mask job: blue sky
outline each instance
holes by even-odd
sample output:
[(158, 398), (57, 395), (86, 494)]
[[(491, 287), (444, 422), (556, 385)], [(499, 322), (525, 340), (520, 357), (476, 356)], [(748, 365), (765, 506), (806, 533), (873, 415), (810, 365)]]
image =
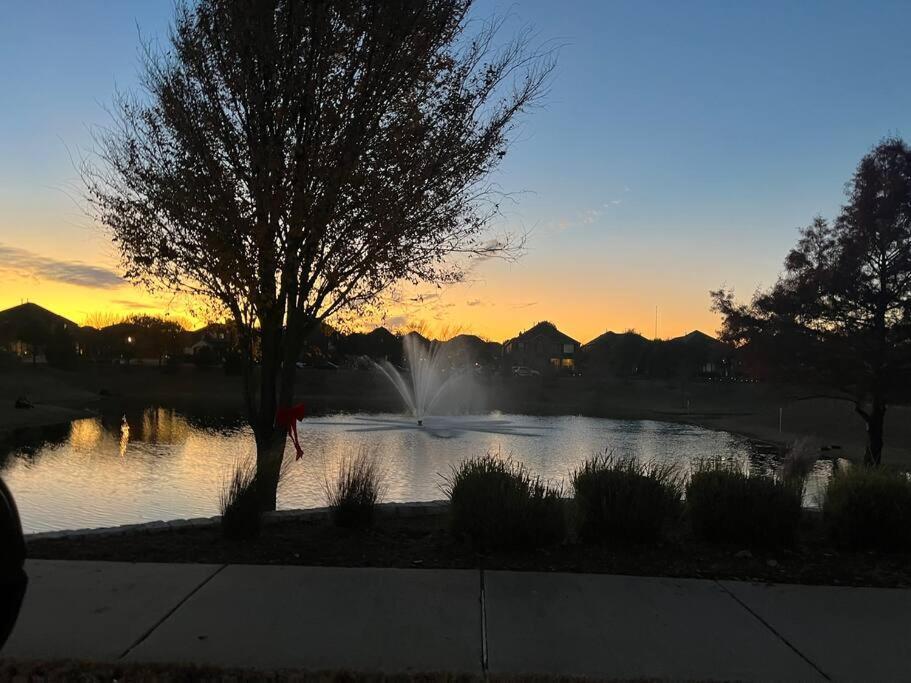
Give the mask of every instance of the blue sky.
[[(528, 22), (542, 39), (561, 44), (557, 70), (545, 106), (526, 117), (513, 149), (496, 177), (506, 189), (519, 192), (517, 205), (507, 207), (506, 223), (531, 230), (527, 255), (516, 264), (487, 263), (468, 283), (447, 291), (426, 308), (391, 313), (434, 321), (445, 321), (497, 338), (547, 318), (584, 342), (607, 328), (652, 330), (655, 304), (661, 307), (660, 336), (673, 336), (697, 327), (713, 331), (717, 322), (708, 310), (708, 290), (726, 283), (744, 295), (774, 279), (798, 228), (818, 214), (833, 216), (842, 201), (844, 185), (860, 157), (884, 134), (911, 134), (911, 93), (906, 72), (911, 61), (911, 2), (505, 2), (481, 0), (474, 9), (476, 17), (508, 13), (507, 34)], [(0, 32), (0, 245), (48, 258), (114, 267), (113, 252), (104, 235), (90, 226), (63, 191), (76, 181), (68, 153), (90, 146), (89, 127), (105, 121), (104, 107), (116, 86), (134, 87), (140, 34), (163, 37), (174, 6), (168, 1), (7, 2)], [(111, 288), (48, 282), (27, 273), (28, 258), (14, 269), (0, 264), (0, 306), (43, 298), (76, 318), (114, 301), (150, 305), (146, 295), (128, 286)]]

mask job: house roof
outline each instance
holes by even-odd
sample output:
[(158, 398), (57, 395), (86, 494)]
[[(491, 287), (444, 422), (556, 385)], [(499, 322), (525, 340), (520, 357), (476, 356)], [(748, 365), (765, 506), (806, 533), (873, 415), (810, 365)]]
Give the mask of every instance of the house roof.
[(694, 347), (702, 347), (720, 350), (729, 348), (727, 344), (709, 335), (698, 330), (695, 330), (687, 334), (670, 340), (671, 343), (682, 344)]
[(622, 341), (648, 342), (648, 340), (637, 332), (633, 331), (619, 332), (607, 331), (584, 345), (585, 350), (593, 350), (601, 348), (609, 348)]
[(504, 342), (504, 346), (517, 341), (524, 341), (543, 336), (555, 339), (561, 343), (567, 344), (571, 343), (578, 346), (579, 342), (562, 332), (558, 330), (554, 324), (548, 321), (541, 321), (528, 330), (523, 332), (511, 339)]
[(75, 329), (79, 327), (76, 323), (34, 303), (28, 302), (0, 311), (0, 325), (6, 325), (20, 327), (29, 324), (37, 324), (47, 326), (62, 324)]

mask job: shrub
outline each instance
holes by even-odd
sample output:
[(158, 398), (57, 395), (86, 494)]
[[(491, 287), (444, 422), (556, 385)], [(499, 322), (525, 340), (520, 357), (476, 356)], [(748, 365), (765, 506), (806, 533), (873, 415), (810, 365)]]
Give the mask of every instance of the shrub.
[(53, 332), (45, 349), (45, 355), (48, 366), (59, 369), (68, 370), (72, 370), (76, 368), (79, 359), (75, 341), (72, 335), (65, 329), (61, 327)]
[(693, 530), (697, 537), (716, 543), (732, 543), (771, 547), (792, 544), (795, 538), (802, 510), (803, 480), (744, 472), (735, 462), (725, 462), (719, 459), (711, 459), (699, 463), (692, 475), (686, 489), (687, 507)]
[(452, 530), (456, 535), (469, 538), (476, 547), (482, 551), (515, 548), (534, 548), (560, 542), (565, 534), (564, 507), (561, 488), (549, 485), (530, 473), (519, 463), (489, 454), (484, 456), (468, 459), (453, 467), (449, 476), (445, 478), (443, 489), (451, 503)]
[(332, 521), (337, 526), (347, 528), (361, 528), (373, 525), (375, 506), (382, 496), (383, 486), (383, 475), (374, 457), (367, 450), (361, 450), (355, 457), (345, 456), (340, 462), (335, 478), (331, 480), (327, 479), (323, 482)]
[(212, 347), (206, 345), (200, 347), (193, 353), (192, 360), (198, 369), (207, 369), (214, 365), (218, 362), (218, 355)]
[(230, 476), (225, 480), (221, 494), (220, 501), (222, 531), (226, 538), (237, 540), (251, 539), (259, 536), (261, 525), (261, 513), (257, 491), (256, 466), (250, 461), (235, 466)]
[(823, 503), (824, 519), (834, 542), (840, 546), (852, 549), (871, 549), (891, 551), (911, 549), (911, 481), (907, 474), (884, 467), (871, 467), (855, 466), (835, 473), (827, 485)]
[(225, 374), (231, 376), (238, 376), (242, 374), (244, 363), (243, 358), (240, 352), (235, 350), (229, 350), (224, 354), (223, 369)]
[(674, 465), (643, 463), (633, 458), (615, 458), (609, 454), (588, 459), (571, 477), (576, 511), (575, 525), (578, 537), (584, 541), (634, 543), (655, 541), (659, 539), (668, 522), (680, 514), (682, 487)]
[(18, 356), (16, 354), (0, 349), (0, 369), (4, 369), (11, 368), (18, 365), (20, 361)]
[(803, 487), (811, 474), (819, 458), (820, 450), (819, 445), (812, 439), (803, 436), (791, 443), (781, 465), (780, 474), (784, 479), (798, 483)]

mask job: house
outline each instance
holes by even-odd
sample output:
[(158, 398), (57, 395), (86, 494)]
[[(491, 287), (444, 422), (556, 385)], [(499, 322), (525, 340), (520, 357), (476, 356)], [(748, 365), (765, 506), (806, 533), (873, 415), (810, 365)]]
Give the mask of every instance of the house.
[(662, 378), (695, 377), (714, 378), (728, 378), (731, 372), (731, 347), (724, 343), (698, 330), (676, 338), (665, 340), (649, 340), (631, 330), (623, 333), (607, 332), (582, 347), (586, 373), (604, 376)]
[(231, 345), (231, 331), (229, 325), (220, 323), (211, 323), (201, 328), (184, 335), (185, 343), (183, 350), (184, 355), (196, 358), (204, 357), (214, 362), (224, 360), (225, 356)]
[(0, 311), (0, 348), (21, 358), (28, 358), (33, 362), (44, 362), (48, 347), (65, 342), (78, 352), (79, 346), (77, 337), (80, 329), (77, 324), (38, 305), (29, 302)]
[(651, 354), (656, 343), (647, 339), (633, 330), (620, 333), (608, 331), (583, 346), (581, 352), (583, 357), (586, 374), (592, 373), (596, 375), (624, 377), (630, 377), (649, 374)]
[(561, 332), (551, 322), (541, 321), (530, 329), (503, 343), (503, 355), (505, 362), (512, 366), (523, 366), (540, 371), (556, 371), (573, 372), (576, 368), (580, 345), (578, 341)]

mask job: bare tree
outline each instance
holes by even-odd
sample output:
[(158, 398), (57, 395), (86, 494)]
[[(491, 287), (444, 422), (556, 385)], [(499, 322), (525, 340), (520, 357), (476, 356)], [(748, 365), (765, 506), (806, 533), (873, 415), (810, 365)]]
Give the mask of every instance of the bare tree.
[(143, 93), (116, 97), (113, 126), (97, 135), (97, 152), (82, 168), (92, 213), (118, 244), (127, 276), (146, 285), (192, 292), (218, 302), (237, 324), (246, 353), (245, 399), (257, 446), (257, 467), (266, 485), (263, 505), (274, 506), (275, 486), (286, 440), (275, 422), (277, 409), (293, 402), (295, 365), (305, 333), (328, 316), (369, 303), (396, 281), (456, 281), (466, 255), (509, 252), (509, 240), (489, 240), (488, 226), (498, 207), (489, 174), (504, 156), (517, 116), (542, 96), (554, 62), (548, 54), (529, 50), (527, 32), (500, 48), (494, 47), (500, 24), (484, 24), (475, 36), (468, 35), (471, 0), (202, 0), (178, 7), (167, 50), (145, 52)]

